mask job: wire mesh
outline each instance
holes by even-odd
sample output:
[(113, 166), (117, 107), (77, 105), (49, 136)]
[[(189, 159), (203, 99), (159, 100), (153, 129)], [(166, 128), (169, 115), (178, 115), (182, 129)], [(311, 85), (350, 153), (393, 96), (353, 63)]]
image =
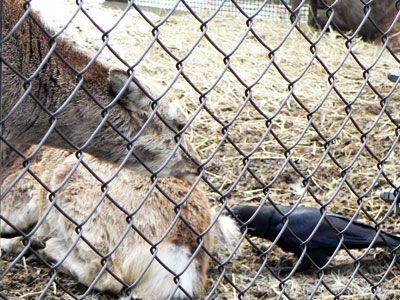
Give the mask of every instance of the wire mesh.
[[(63, 299), (323, 299), (394, 299), (399, 295), (398, 235), (397, 197), (398, 193), (399, 117), (398, 76), (386, 74), (398, 65), (398, 30), (400, 1), (311, 1), (310, 8), (300, 1), (172, 1), (115, 3), (98, 1), (3, 0), (0, 63), (1, 69), (1, 112), (0, 281), (0, 298)], [(255, 210), (246, 218), (241, 218), (240, 205), (252, 205)], [(308, 11), (313, 14), (311, 24), (318, 23), (318, 28), (307, 25)], [(353, 249), (351, 235), (355, 235), (361, 249)], [(143, 6), (155, 6), (157, 10), (146, 10)]]
[[(267, 19), (272, 22), (290, 22), (290, 12), (282, 5), (281, 1), (251, 1), (247, 0), (231, 2), (232, 1), (202, 1), (194, 0), (178, 3), (172, 0), (141, 0), (134, 3), (140, 6), (148, 9), (163, 10), (169, 10), (173, 9), (182, 12), (188, 12), (186, 5), (197, 14), (202, 13), (209, 13), (211, 14), (218, 11), (218, 13), (233, 16), (240, 16), (245, 13), (248, 17), (255, 16), (260, 19)], [(307, 23), (308, 17), (308, 10), (306, 7), (302, 7), (298, 13), (299, 23)], [(236, 7), (240, 7), (240, 10)]]

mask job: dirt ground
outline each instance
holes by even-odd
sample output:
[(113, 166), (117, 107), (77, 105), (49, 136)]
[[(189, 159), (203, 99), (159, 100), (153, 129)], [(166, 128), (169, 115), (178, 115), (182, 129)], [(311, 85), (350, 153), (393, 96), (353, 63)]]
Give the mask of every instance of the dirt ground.
[[(334, 299), (333, 293), (337, 293), (346, 287), (347, 281), (344, 279), (354, 277), (351, 283), (353, 292), (356, 288), (358, 294), (346, 291), (340, 299), (369, 299), (374, 291), (372, 283), (369, 287), (366, 281), (362, 279), (361, 273), (374, 283), (382, 279), (383, 273), (391, 263), (391, 258), (382, 250), (364, 258), (357, 272), (348, 257), (341, 253), (335, 260), (335, 266), (327, 269), (324, 275), (317, 276), (313, 270), (293, 275), (286, 283), (287, 287), (287, 297), (283, 296), (283, 299), (306, 299), (314, 292), (314, 299)], [(21, 259), (7, 274), (0, 282), (0, 299), (8, 299), (12, 300), (23, 299), (33, 300), (44, 294), (44, 299), (54, 300), (63, 299), (77, 299), (86, 292), (86, 288), (78, 283), (71, 277), (60, 272), (56, 276), (58, 283), (51, 283), (48, 269), (36, 259), (31, 256), (26, 259)], [(263, 263), (256, 251), (249, 246), (245, 246), (227, 266), (228, 276), (237, 286), (242, 288), (252, 283), (249, 290), (244, 294), (246, 299), (278, 299), (281, 292), (279, 287), (280, 281), (275, 278), (265, 266), (255, 283), (251, 282)], [(400, 271), (398, 263), (385, 278), (384, 287), (380, 286), (377, 299), (396, 299), (400, 289), (398, 278)], [(292, 255), (276, 250), (274, 254), (269, 256), (267, 266), (281, 278), (288, 274), (279, 273), (280, 268), (293, 266), (296, 261)], [(240, 292), (233, 288), (223, 280), (213, 295), (213, 299), (227, 300), (232, 299), (238, 299)], [(84, 299), (99, 300), (109, 300), (125, 298), (126, 294), (115, 295), (93, 291)], [(211, 265), (209, 272), (208, 290), (214, 288), (219, 277), (220, 273), (215, 269), (216, 265)], [(0, 260), (0, 270), (3, 270), (15, 259), (15, 255), (3, 254)], [(321, 278), (332, 290), (332, 294), (326, 292), (322, 287), (314, 291), (317, 278)], [(295, 292), (291, 289), (297, 289), (295, 298), (291, 295)], [(261, 246), (262, 250), (266, 250), (267, 246)]]
[[(0, 281), (0, 296), (4, 299), (30, 299), (28, 300), (36, 299), (44, 293), (44, 299), (54, 300), (57, 299), (75, 299), (66, 293), (65, 293), (61, 287), (55, 283), (49, 284), (50, 280), (49, 270), (37, 259), (36, 260), (33, 255), (26, 258), (24, 257), (20, 259)], [(70, 277), (64, 274), (60, 273), (57, 277), (65, 289), (74, 294), (78, 295), (85, 292), (85, 288)], [(0, 270), (4, 270), (12, 264), (17, 257), (14, 255), (6, 253), (2, 253), (0, 264)], [(103, 299), (118, 299), (112, 296)]]

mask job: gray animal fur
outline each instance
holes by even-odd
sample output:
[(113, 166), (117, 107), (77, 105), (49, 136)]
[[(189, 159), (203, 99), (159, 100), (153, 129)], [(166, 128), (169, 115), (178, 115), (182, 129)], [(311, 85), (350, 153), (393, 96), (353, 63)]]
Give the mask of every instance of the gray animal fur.
[[(12, 35), (7, 36), (24, 14), (23, 0), (3, 0), (3, 36), (7, 39), (2, 45), (3, 77), (3, 87), (2, 91), (3, 113), (2, 136), (4, 140), (22, 151), (27, 145), (38, 144), (42, 142), (46, 145), (66, 149), (72, 149), (62, 136), (66, 137), (75, 147), (108, 162), (121, 163), (128, 154), (128, 142), (123, 136), (130, 140), (134, 139), (145, 123), (150, 119), (141, 135), (133, 144), (135, 154), (154, 172), (163, 164), (177, 146), (175, 138), (176, 134), (163, 123), (150, 107), (151, 101), (137, 85), (141, 85), (124, 71), (113, 68), (96, 60), (89, 65), (91, 57), (73, 46), (69, 41), (59, 38), (51, 42), (47, 34), (35, 23), (34, 19), (45, 28), (48, 33), (53, 34), (52, 30), (44, 26), (39, 15), (31, 11)], [(197, 174), (197, 165), (179, 148), (159, 175), (164, 176), (172, 175), (182, 178), (191, 178)], [(177, 131), (186, 124), (186, 119), (178, 104), (161, 99), (159, 103), (158, 113)], [(144, 175), (150, 174), (131, 154), (127, 161), (126, 166)], [(3, 147), (2, 156), (7, 163), (14, 160), (13, 154), (9, 147)], [(197, 157), (191, 145), (182, 138), (183, 147), (195, 158)], [(107, 120), (90, 141), (88, 140), (103, 120), (102, 113), (107, 115)], [(52, 50), (52, 43), (56, 44), (55, 51), (48, 57)], [(80, 77), (76, 73), (88, 68)], [(72, 65), (75, 70), (71, 69), (64, 61)], [(52, 121), (55, 127), (50, 131)], [(116, 100), (115, 105), (107, 106)], [(114, 127), (121, 133), (115, 132)]]

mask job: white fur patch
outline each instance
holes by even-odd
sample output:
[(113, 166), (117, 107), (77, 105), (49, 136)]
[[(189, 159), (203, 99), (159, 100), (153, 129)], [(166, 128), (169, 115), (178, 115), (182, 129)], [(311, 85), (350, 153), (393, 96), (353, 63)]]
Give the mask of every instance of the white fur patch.
[[(188, 247), (182, 246), (178, 246), (170, 243), (167, 247), (162, 247), (159, 252), (158, 256), (162, 261), (165, 264), (173, 271), (177, 274), (181, 273), (184, 269), (188, 266), (191, 255), (192, 255)], [(192, 296), (196, 294), (198, 286), (200, 283), (200, 278), (198, 272), (197, 261), (193, 260), (192, 262), (186, 270), (180, 277), (180, 285), (184, 288), (186, 292)], [(177, 298), (182, 299), (186, 298), (185, 294), (179, 289), (178, 289), (174, 296)], [(175, 283), (171, 280), (172, 286), (170, 287), (175, 287)]]
[(237, 223), (236, 223), (234, 219), (228, 216), (221, 215), (218, 219), (216, 230), (216, 242), (224, 242), (225, 247), (230, 248), (235, 246), (239, 239), (241, 234), (240, 233), (239, 227)]
[[(142, 279), (135, 287), (133, 293), (149, 299), (158, 299), (156, 300), (166, 299), (172, 295), (174, 299), (186, 299), (186, 296), (173, 280), (174, 276), (155, 260), (153, 260), (150, 267), (147, 271)], [(166, 266), (176, 274), (179, 274), (188, 266), (191, 255), (192, 255), (188, 247), (184, 246), (180, 246), (173, 244), (165, 244), (159, 246), (157, 256)], [(186, 292), (192, 296), (196, 294), (201, 281), (196, 260), (193, 260), (189, 266), (181, 276), (179, 284)], [(149, 261), (150, 255), (146, 257), (138, 257), (138, 264), (146, 265)], [(136, 272), (139, 270), (132, 270), (132, 272)]]

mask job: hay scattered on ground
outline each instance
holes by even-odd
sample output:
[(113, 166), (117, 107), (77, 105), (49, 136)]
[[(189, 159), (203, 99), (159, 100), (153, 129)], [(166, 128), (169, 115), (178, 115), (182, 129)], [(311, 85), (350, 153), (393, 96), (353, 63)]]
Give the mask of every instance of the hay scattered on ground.
[[(352, 216), (360, 205), (389, 232), (399, 232), (399, 216), (390, 216), (383, 220), (390, 206), (379, 198), (375, 192), (390, 186), (383, 176), (379, 176), (378, 160), (384, 160), (384, 173), (394, 184), (400, 176), (396, 161), (400, 151), (397, 145), (386, 158), (396, 138), (396, 126), (386, 113), (382, 114), (382, 98), (387, 100), (386, 111), (395, 122), (400, 122), (400, 102), (396, 92), (386, 99), (393, 87), (386, 77), (388, 71), (398, 65), (388, 51), (381, 53), (381, 47), (354, 38), (351, 53), (345, 48), (345, 40), (333, 32), (326, 33), (320, 38), (320, 32), (306, 26), (302, 27), (308, 38), (317, 43), (314, 57), (307, 41), (299, 32), (288, 25), (255, 20), (251, 27), (257, 36), (247, 32), (246, 19), (220, 16), (210, 21), (202, 33), (200, 22), (188, 14), (171, 15), (158, 30), (157, 37), (173, 55), (183, 61), (182, 72), (201, 93), (192, 88), (182, 76), (178, 76), (177, 62), (154, 40), (151, 26), (137, 13), (131, 11), (110, 34), (110, 44), (128, 64), (133, 65), (144, 55), (135, 69), (137, 77), (148, 85), (158, 85), (165, 88), (174, 83), (169, 93), (179, 99), (190, 117), (195, 119), (186, 133), (206, 163), (206, 177), (227, 199), (230, 205), (260, 203), (264, 197), (263, 187), (248, 171), (234, 184), (242, 170), (244, 156), (234, 148), (238, 147), (246, 155), (252, 153), (249, 168), (266, 186), (276, 179), (269, 189), (269, 198), (279, 204), (319, 205), (310, 192), (322, 203), (329, 203), (328, 211)], [(315, 299), (331, 299), (335, 296), (320, 282), (320, 278), (334, 293), (343, 293), (340, 299), (365, 299), (374, 296), (373, 286), (386, 276), (375, 294), (384, 300), (400, 295), (399, 269), (394, 267), (385, 275), (392, 258), (386, 250), (372, 250), (362, 259), (359, 273), (352, 264), (354, 260), (343, 250), (334, 258), (334, 264), (322, 276), (312, 273), (296, 274), (283, 284), (265, 267), (260, 271), (262, 261), (249, 243), (245, 241), (227, 265), (227, 277), (242, 290), (246, 290), (246, 299), (307, 299), (313, 294)], [(80, 13), (65, 33), (80, 46), (93, 53), (102, 45), (101, 33)], [(108, 31), (123, 13), (117, 5), (95, 1), (85, 1), (84, 7), (97, 24)], [(64, 24), (73, 11), (75, 1), (57, 1), (34, 0), (31, 4), (40, 8), (51, 25)], [(276, 247), (268, 256), (267, 264), (275, 273), (279, 268), (293, 265), (296, 259)], [(238, 299), (239, 292), (223, 279), (212, 299)], [(151, 22), (158, 25), (166, 15), (144, 12)], [(309, 190), (302, 198), (303, 178), (294, 167), (305, 176), (313, 175), (309, 182)], [(216, 284), (219, 274), (214, 265), (210, 270), (209, 288)], [(108, 50), (101, 54), (102, 60), (122, 66)], [(218, 207), (220, 195), (209, 188), (210, 200)], [(268, 250), (269, 243), (263, 240), (252, 239), (261, 249)], [(205, 109), (194, 115), (202, 100), (207, 108), (218, 120), (214, 119)], [(328, 70), (333, 76), (336, 90), (331, 90)], [(204, 32), (220, 48), (219, 52), (204, 36)], [(62, 16), (52, 14), (52, 6), (63, 12)], [(358, 218), (372, 224), (364, 212)], [(247, 97), (246, 87), (251, 87), (251, 103)], [(350, 251), (356, 257), (363, 255), (363, 251)], [(232, 71), (227, 70), (223, 59), (228, 60)], [(352, 102), (351, 119), (347, 119), (350, 107)], [(289, 81), (295, 83), (291, 94)], [(361, 68), (352, 55), (366, 68)], [(331, 157), (324, 155), (328, 147)], [(258, 42), (259, 37), (269, 48)], [(345, 169), (347, 183), (343, 183)], [(361, 276), (361, 271), (372, 284)], [(289, 155), (292, 166), (286, 162)], [(223, 256), (222, 249), (215, 251)], [(202, 15), (204, 21), (210, 16)], [(369, 151), (362, 145), (365, 141)], [(360, 131), (366, 134), (366, 141)]]

